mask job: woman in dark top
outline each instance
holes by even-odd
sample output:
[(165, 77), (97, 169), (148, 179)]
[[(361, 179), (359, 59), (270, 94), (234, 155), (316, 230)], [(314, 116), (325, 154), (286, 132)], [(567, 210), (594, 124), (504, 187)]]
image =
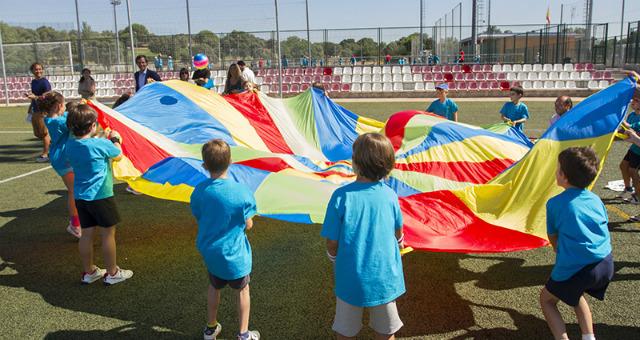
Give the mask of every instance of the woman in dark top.
[(43, 141), (43, 150), (41, 155), (36, 158), (36, 162), (48, 162), (49, 160), (48, 154), (51, 141), (46, 127), (44, 123), (44, 116), (39, 107), (39, 103), (45, 93), (51, 91), (51, 86), (48, 80), (44, 76), (44, 69), (42, 65), (36, 62), (30, 66), (30, 70), (34, 76), (34, 78), (31, 82), (31, 92), (24, 94), (28, 98), (32, 100), (28, 110), (27, 120), (30, 120), (32, 124), (34, 135)]
[(91, 75), (91, 69), (85, 68), (81, 71), (82, 76), (79, 81), (78, 88), (78, 92), (83, 99), (95, 99), (96, 85), (94, 80)]
[(196, 69), (193, 74), (192, 78), (197, 85), (203, 87), (207, 87), (209, 83), (211, 77), (211, 73), (208, 67), (207, 68), (201, 69)]
[(225, 87), (224, 94), (231, 94), (240, 93), (245, 91), (244, 82), (242, 78), (242, 73), (239, 66), (235, 63), (230, 66), (228, 71), (227, 78), (225, 83)]

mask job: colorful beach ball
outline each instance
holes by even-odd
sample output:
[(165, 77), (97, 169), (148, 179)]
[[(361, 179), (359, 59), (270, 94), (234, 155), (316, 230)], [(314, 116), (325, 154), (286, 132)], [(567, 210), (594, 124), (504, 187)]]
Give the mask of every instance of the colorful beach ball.
[(198, 69), (206, 69), (209, 63), (208, 57), (205, 54), (199, 53), (194, 56), (193, 61), (194, 67)]

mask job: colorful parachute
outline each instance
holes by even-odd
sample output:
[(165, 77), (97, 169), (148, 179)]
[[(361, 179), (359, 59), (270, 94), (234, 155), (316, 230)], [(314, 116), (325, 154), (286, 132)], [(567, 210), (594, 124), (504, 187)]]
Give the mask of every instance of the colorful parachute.
[(438, 251), (493, 252), (529, 249), (545, 245), (544, 202), (560, 190), (555, 185), (555, 160), (560, 150), (571, 145), (593, 145), (603, 159), (610, 146), (615, 130), (622, 120), (635, 86), (633, 80), (627, 79), (585, 100), (549, 130), (533, 148), (526, 137), (514, 129), (502, 126), (485, 129), (449, 121), (418, 111), (399, 112), (390, 117), (386, 124), (357, 115), (334, 103), (315, 88), (292, 98), (278, 99), (251, 92), (223, 97), (185, 82), (177, 81), (149, 84), (116, 111), (96, 102), (89, 102), (100, 114), (100, 125), (118, 130), (124, 138), (123, 150), (126, 158), (114, 164), (114, 174), (136, 190), (155, 197), (187, 202), (194, 187), (208, 176), (201, 165), (200, 145), (213, 138), (221, 138), (231, 145), (233, 163), (229, 170), (229, 177), (245, 184), (254, 191), (260, 215), (299, 223), (322, 223), (328, 200), (335, 189), (355, 179), (350, 163), (352, 143), (360, 133), (380, 131), (389, 137), (396, 151), (397, 165), (386, 183), (398, 193), (403, 211), (407, 244), (417, 249)]

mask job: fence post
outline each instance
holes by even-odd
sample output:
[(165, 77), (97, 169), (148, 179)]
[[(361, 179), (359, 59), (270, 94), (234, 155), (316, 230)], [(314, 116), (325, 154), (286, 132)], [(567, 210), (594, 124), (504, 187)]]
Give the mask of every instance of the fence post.
[(615, 67), (616, 54), (617, 46), (617, 37), (614, 37), (613, 42), (613, 49), (612, 53), (611, 66), (612, 68)]
[(604, 43), (604, 48), (603, 63), (606, 67), (607, 56), (608, 46), (608, 24), (609, 23), (605, 24)]
[(377, 65), (379, 66), (381, 65), (381, 61), (382, 39), (382, 30), (379, 26), (377, 29), (378, 41), (378, 48)]
[(635, 49), (634, 63), (637, 64), (638, 62), (638, 55), (640, 44), (640, 22), (639, 20), (636, 24), (635, 38), (635, 42), (634, 51)]
[(582, 43), (582, 39), (578, 40), (577, 41), (578, 48), (577, 55), (577, 63), (580, 63), (581, 61), (581, 51)]
[(525, 39), (524, 56), (524, 63), (528, 63), (528, 33), (530, 32), (526, 32), (525, 35)]

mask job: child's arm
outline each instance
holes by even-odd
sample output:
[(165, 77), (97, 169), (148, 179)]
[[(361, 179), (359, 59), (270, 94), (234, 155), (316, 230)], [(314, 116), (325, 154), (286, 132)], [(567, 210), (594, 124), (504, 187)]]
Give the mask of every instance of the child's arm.
[(457, 111), (453, 113), (453, 121), (458, 122), (458, 111)]
[(404, 234), (402, 230), (402, 228), (398, 229), (396, 229), (395, 234), (396, 240), (398, 241), (398, 245), (400, 249), (404, 249)]
[(245, 230), (249, 230), (252, 229), (253, 225), (253, 221), (252, 218), (247, 218), (245, 222), (246, 226)]
[(109, 133), (108, 137), (113, 143), (114, 146), (120, 150), (120, 152), (118, 155), (111, 158), (114, 161), (118, 161), (122, 159), (123, 157), (121, 144), (122, 140), (122, 138), (119, 134), (119, 133), (114, 130), (113, 130)]
[(335, 257), (337, 255), (338, 245), (338, 241), (334, 240), (327, 239), (326, 245), (327, 247), (327, 251), (328, 255)]
[(554, 252), (557, 252), (557, 247), (558, 235), (556, 234), (548, 234), (548, 238), (550, 243), (553, 248)]

